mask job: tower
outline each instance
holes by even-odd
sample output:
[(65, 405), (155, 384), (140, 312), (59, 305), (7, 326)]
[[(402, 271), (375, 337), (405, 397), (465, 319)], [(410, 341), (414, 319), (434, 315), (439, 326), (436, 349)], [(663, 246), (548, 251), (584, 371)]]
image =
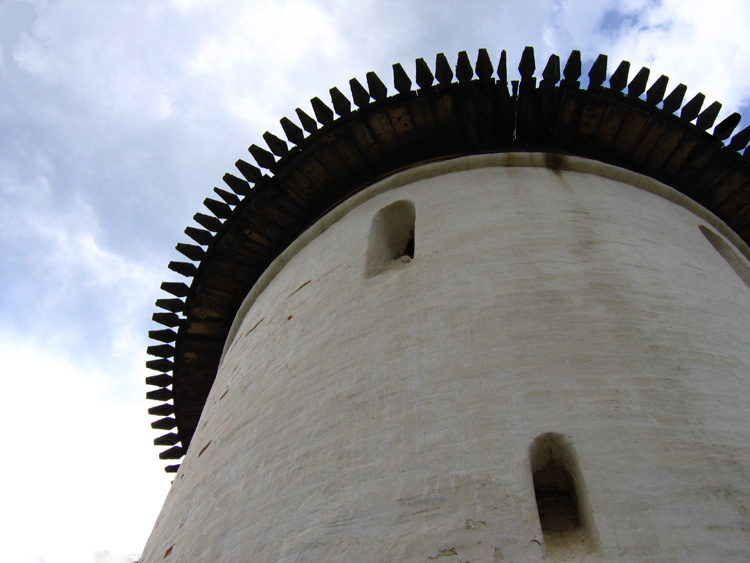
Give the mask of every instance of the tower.
[(741, 119), (736, 113), (714, 126), (721, 104), (704, 105), (703, 94), (683, 104), (685, 86), (668, 91), (665, 75), (649, 84), (648, 68), (629, 79), (629, 63), (621, 63), (607, 81), (606, 56), (597, 58), (582, 89), (580, 52), (572, 52), (561, 76), (558, 56), (551, 56), (537, 86), (533, 50), (527, 47), (519, 64), (520, 81), (508, 84), (504, 52), (496, 69), (483, 49), (474, 64), (460, 52), (455, 68), (440, 54), (433, 69), (419, 58), (414, 83), (400, 65), (394, 65), (394, 96), (375, 73), (350, 81), (352, 102), (335, 87), (330, 92), (332, 108), (316, 97), (311, 102), (315, 118), (298, 109), (300, 127), (286, 117), (280, 121), (289, 142), (265, 133), (267, 148), (249, 147), (259, 167), (238, 160), (239, 177), (228, 174), (218, 196), (185, 232), (198, 244), (177, 244), (190, 262), (172, 262), (169, 267), (193, 281), (163, 284), (175, 298), (160, 300), (153, 346), (149, 398), (168, 401), (151, 409), (155, 428), (176, 429), (155, 440), (164, 459), (185, 459), (167, 468), (176, 476), (144, 553), (144, 561), (369, 561), (698, 560), (745, 561), (750, 555), (750, 410), (745, 405), (750, 374), (750, 169), (743, 155), (750, 129), (731, 135)]

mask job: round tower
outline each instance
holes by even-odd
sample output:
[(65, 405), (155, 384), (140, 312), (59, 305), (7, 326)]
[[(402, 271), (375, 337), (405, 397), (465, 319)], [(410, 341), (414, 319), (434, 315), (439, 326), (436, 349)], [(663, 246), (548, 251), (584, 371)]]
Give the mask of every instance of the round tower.
[(537, 86), (533, 50), (527, 47), (519, 64), (520, 80), (508, 84), (504, 51), (496, 68), (484, 49), (474, 64), (461, 52), (454, 68), (441, 53), (432, 69), (419, 58), (414, 82), (399, 64), (394, 65), (394, 96), (375, 73), (350, 81), (352, 102), (336, 88), (330, 90), (332, 107), (314, 97), (311, 116), (297, 108), (300, 125), (281, 119), (287, 141), (265, 133), (267, 148), (249, 147), (258, 167), (241, 160), (222, 188), (186, 232), (197, 244), (177, 244), (189, 262), (172, 262), (169, 268), (193, 280), (162, 284), (174, 297), (158, 301), (154, 320), (168, 327), (152, 331), (150, 398), (166, 402), (149, 410), (160, 417), (152, 426), (171, 431), (154, 442), (169, 447), (159, 457), (183, 461), (167, 467), (175, 479), (144, 552), (142, 561), (602, 561), (747, 561), (750, 557), (750, 410), (746, 405), (750, 366), (750, 166), (742, 151), (750, 140), (750, 127), (731, 136), (741, 117), (734, 113), (714, 127), (721, 104), (704, 105), (702, 93), (685, 104), (683, 84), (668, 93), (665, 75), (650, 83), (645, 67), (630, 78), (626, 61), (607, 79), (607, 58), (598, 56), (582, 89), (580, 52), (571, 53), (561, 78), (559, 57), (551, 56)]

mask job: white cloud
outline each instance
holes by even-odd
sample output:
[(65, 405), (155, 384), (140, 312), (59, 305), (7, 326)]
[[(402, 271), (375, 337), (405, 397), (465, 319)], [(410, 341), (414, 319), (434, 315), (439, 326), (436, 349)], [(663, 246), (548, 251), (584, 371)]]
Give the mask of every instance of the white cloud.
[[(278, 127), (275, 123), (283, 114), (305, 101), (305, 91), (309, 91), (313, 84), (326, 91), (329, 86), (321, 86), (334, 75), (340, 61), (346, 58), (349, 47), (341, 39), (336, 22), (324, 4), (295, 0), (287, 2), (225, 2), (225, 9), (209, 15), (211, 31), (197, 42), (198, 47), (186, 65), (192, 83), (210, 86), (211, 104), (229, 111), (233, 118), (246, 123), (260, 133), (267, 128)], [(203, 14), (204, 5), (191, 3), (187, 12), (197, 11)]]
[(172, 33), (163, 33), (170, 14), (161, 11), (141, 9), (138, 3), (115, 3), (107, 5), (91, 2), (82, 2), (74, 5), (63, 2), (41, 2), (36, 4), (37, 16), (31, 31), (23, 33), (13, 50), (14, 60), (20, 68), (49, 84), (64, 88), (77, 100), (105, 112), (112, 118), (137, 114), (166, 119), (172, 112), (173, 85), (169, 82), (171, 63), (181, 53)]
[[(0, 236), (4, 249), (4, 262), (0, 268), (6, 289), (0, 297), (4, 311), (0, 328), (21, 325), (49, 341), (95, 355), (106, 351), (119, 355), (121, 339), (134, 339), (143, 344), (145, 338), (146, 312), (164, 274), (162, 268), (143, 261), (134, 261), (104, 247), (100, 242), (101, 230), (98, 217), (89, 205), (77, 195), (62, 204), (57, 202), (50, 182), (45, 175), (33, 175), (25, 179), (14, 177), (12, 169), (5, 169), (0, 189)], [(91, 346), (91, 338), (96, 338), (96, 346)], [(24, 274), (35, 274), (24, 281)], [(22, 312), (25, 322), (17, 317)], [(32, 320), (45, 319), (40, 323)]]
[(93, 561), (96, 550), (126, 553), (138, 552), (144, 544), (168, 486), (168, 478), (153, 479), (161, 470), (150, 442), (151, 433), (143, 406), (124, 403), (100, 372), (111, 367), (84, 363), (59, 349), (48, 349), (35, 342), (7, 333), (0, 333), (0, 369), (3, 374), (5, 405), (0, 411), (5, 457), (2, 484), (3, 509), (0, 514), (0, 526), (4, 531), (3, 556), (7, 561), (22, 562), (43, 560), (49, 563)]
[[(23, 178), (5, 165), (0, 186), (0, 236), (4, 250), (4, 322), (0, 327), (0, 367), (6, 403), (0, 413), (4, 450), (14, 462), (4, 464), (2, 490), (3, 506), (0, 527), (5, 531), (3, 553), (8, 561), (61, 563), (96, 560), (95, 551), (111, 551), (105, 559), (141, 550), (165, 493), (168, 481), (157, 458), (144, 395), (145, 329), (148, 308), (162, 272), (142, 263), (129, 261), (99, 244), (100, 226), (91, 206), (77, 196), (61, 207), (48, 178), (56, 178), (55, 169), (41, 154), (28, 155), (38, 173)], [(6, 317), (23, 312), (27, 321), (21, 334)]]
[[(582, 50), (584, 56), (593, 59), (601, 52), (609, 56), (609, 73), (613, 72), (621, 60), (631, 61), (631, 79), (642, 66), (648, 66), (652, 71), (650, 82), (662, 74), (668, 74), (672, 88), (681, 82), (689, 87), (687, 100), (700, 91), (707, 95), (707, 103), (717, 100), (724, 104), (724, 116), (750, 102), (750, 59), (743, 55), (747, 44), (747, 30), (750, 26), (750, 4), (741, 0), (727, 0), (709, 7), (703, 0), (665, 0), (658, 2), (643, 0), (620, 0), (593, 4), (570, 2), (560, 3), (556, 16), (547, 31), (547, 44), (565, 45)], [(606, 13), (611, 24), (605, 29), (600, 26)]]
[(634, 63), (658, 66), (658, 71), (668, 74), (673, 80), (688, 84), (691, 96), (701, 90), (709, 97), (708, 103), (716, 99), (725, 104), (725, 109), (733, 111), (748, 102), (748, 78), (750, 74), (750, 61), (745, 55), (747, 44), (747, 30), (750, 26), (750, 4), (743, 1), (726, 1), (707, 7), (706, 3), (699, 0), (667, 0), (645, 12), (640, 26), (629, 29), (613, 44), (613, 54), (630, 58)]

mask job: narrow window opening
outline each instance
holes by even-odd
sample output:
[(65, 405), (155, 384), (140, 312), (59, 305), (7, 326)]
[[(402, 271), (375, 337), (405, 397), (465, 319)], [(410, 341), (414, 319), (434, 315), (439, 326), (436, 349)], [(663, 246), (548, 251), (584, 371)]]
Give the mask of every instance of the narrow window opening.
[(368, 245), (366, 268), (367, 278), (376, 275), (398, 264), (409, 262), (414, 258), (415, 244), (415, 209), (412, 201), (401, 200), (381, 209), (373, 217)]
[(592, 515), (587, 508), (582, 487), (582, 479), (573, 450), (563, 436), (556, 434), (544, 434), (535, 440), (531, 448), (531, 465), (533, 485), (540, 524), (544, 540), (545, 556), (550, 560), (564, 560), (593, 552), (594, 546), (592, 539)]
[(570, 531), (580, 527), (575, 487), (568, 471), (556, 459), (551, 461), (541, 469), (534, 473), (534, 487), (541, 526), (544, 534)]
[(705, 237), (732, 268), (749, 289), (750, 287), (750, 268), (737, 249), (722, 237), (710, 229), (701, 225), (700, 230)]

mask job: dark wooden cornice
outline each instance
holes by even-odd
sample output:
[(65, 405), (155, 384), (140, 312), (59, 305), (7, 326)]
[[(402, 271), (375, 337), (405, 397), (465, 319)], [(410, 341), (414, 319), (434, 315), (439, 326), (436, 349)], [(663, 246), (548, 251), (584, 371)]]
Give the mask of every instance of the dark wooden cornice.
[[(682, 83), (668, 93), (666, 76), (659, 77), (648, 87), (650, 70), (643, 68), (631, 77), (628, 62), (621, 63), (607, 80), (607, 56), (599, 55), (589, 71), (589, 87), (581, 88), (581, 55), (574, 50), (561, 72), (559, 57), (551, 56), (537, 84), (533, 48), (526, 47), (519, 65), (520, 80), (508, 83), (504, 50), (496, 70), (486, 50), (481, 50), (474, 66), (462, 51), (454, 68), (441, 53), (433, 69), (418, 58), (413, 81), (399, 64), (393, 66), (395, 92), (390, 93), (377, 74), (367, 73), (365, 84), (351, 79), (351, 100), (336, 88), (330, 89), (330, 105), (318, 98), (311, 100), (312, 116), (297, 108), (298, 124), (284, 117), (280, 122), (287, 139), (264, 133), (265, 148), (254, 144), (248, 149), (256, 165), (237, 160), (238, 175), (224, 175), (225, 189), (216, 188), (214, 197), (204, 200), (207, 210), (194, 216), (198, 225), (185, 229), (191, 242), (176, 245), (187, 261), (170, 263), (168, 268), (186, 277), (186, 282), (161, 284), (169, 296), (155, 302), (159, 310), (152, 318), (163, 327), (148, 333), (155, 343), (147, 352), (155, 358), (146, 365), (157, 373), (147, 378), (148, 398), (161, 402), (148, 412), (159, 417), (151, 426), (170, 431), (154, 441), (158, 446), (171, 446), (159, 454), (162, 459), (179, 460), (186, 452), (217, 371), (224, 344), (238, 308), (260, 275), (283, 250), (323, 214), (353, 194), (396, 171), (430, 161), (474, 154), (519, 151), (539, 151), (579, 156), (622, 167), (655, 178), (699, 202), (728, 224), (740, 237), (750, 244), (750, 166), (748, 158), (749, 127), (731, 137), (741, 118), (736, 112), (714, 126), (721, 104), (705, 105), (702, 93), (685, 103)], [(178, 465), (168, 465), (167, 472), (176, 471)]]

